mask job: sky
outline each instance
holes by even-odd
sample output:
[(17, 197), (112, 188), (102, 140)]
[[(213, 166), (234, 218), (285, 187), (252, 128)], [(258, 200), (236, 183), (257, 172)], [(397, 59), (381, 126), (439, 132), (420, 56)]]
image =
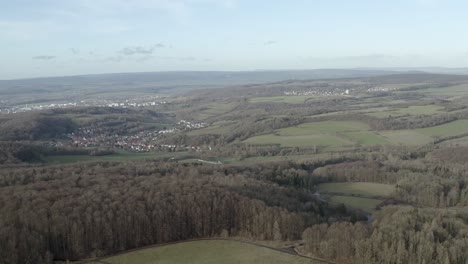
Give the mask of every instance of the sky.
[(37, 77), (106, 73), (197, 70), (237, 71), (258, 70), (376, 67), (468, 67), (468, 15), (468, 1), (464, 0), (0, 0), (0, 80)]

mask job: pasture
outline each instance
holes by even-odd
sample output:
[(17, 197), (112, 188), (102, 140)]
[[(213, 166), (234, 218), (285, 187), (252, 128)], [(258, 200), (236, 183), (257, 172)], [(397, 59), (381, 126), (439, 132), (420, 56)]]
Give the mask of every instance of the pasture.
[(414, 130), (418, 132), (421, 134), (432, 137), (448, 137), (460, 135), (466, 133), (468, 133), (468, 120), (458, 120), (453, 122), (452, 122), (441, 125), (425, 128), (420, 129), (416, 129)]
[(442, 113), (443, 107), (435, 105), (423, 105), (421, 106), (413, 106), (397, 108), (387, 108), (386, 110), (382, 109), (367, 112), (367, 115), (379, 118), (386, 118), (392, 116), (394, 117), (412, 115), (430, 115), (438, 113)]
[(339, 149), (349, 147), (356, 145), (368, 145), (385, 144), (387, 139), (369, 130), (368, 125), (364, 123), (355, 121), (324, 121), (322, 122), (313, 122), (301, 124), (297, 126), (280, 129), (271, 134), (255, 136), (248, 139), (244, 142), (251, 144), (277, 144), (283, 147), (311, 147), (315, 146), (324, 147), (328, 149)]
[(364, 211), (368, 213), (372, 213), (376, 207), (376, 206), (382, 202), (382, 200), (370, 198), (366, 198), (350, 196), (342, 196), (334, 195), (336, 196), (331, 196), (330, 201), (334, 203), (338, 203), (343, 204), (352, 208), (359, 209)]
[(195, 111), (194, 114), (194, 118), (200, 120), (208, 119), (209, 118), (224, 114), (232, 110), (237, 106), (237, 102), (213, 102), (215, 103), (210, 103), (205, 105), (201, 108)]
[(343, 183), (325, 183), (318, 186), (319, 191), (325, 193), (336, 193), (346, 195), (355, 195), (369, 197), (386, 197), (390, 196), (394, 189), (393, 185), (375, 183), (365, 182), (345, 182)]
[(268, 102), (281, 103), (300, 104), (305, 103), (305, 101), (314, 98), (316, 98), (316, 96), (272, 96), (270, 97), (256, 97), (249, 99), (250, 104), (251, 103), (259, 103)]
[(392, 144), (399, 145), (410, 145), (408, 146), (423, 145), (432, 142), (433, 140), (431, 137), (417, 132), (418, 131), (412, 130), (389, 130), (387, 131), (380, 131), (379, 134), (384, 137), (385, 137), (388, 142)]
[(277, 251), (267, 248), (235, 241), (213, 240), (208, 240), (204, 241), (194, 241), (143, 249), (103, 259), (104, 263), (119, 264), (131, 264), (135, 263), (142, 264), (177, 264), (181, 263), (200, 264), (216, 264), (220, 263), (227, 264), (281, 264), (285, 263), (298, 264), (308, 264), (319, 263), (309, 259), (300, 257)]
[(419, 92), (432, 95), (441, 96), (445, 95), (446, 96), (460, 96), (467, 95), (468, 93), (468, 84), (459, 84), (461, 85), (456, 85), (452, 86), (437, 88), (431, 88), (427, 89), (417, 90), (417, 92)]

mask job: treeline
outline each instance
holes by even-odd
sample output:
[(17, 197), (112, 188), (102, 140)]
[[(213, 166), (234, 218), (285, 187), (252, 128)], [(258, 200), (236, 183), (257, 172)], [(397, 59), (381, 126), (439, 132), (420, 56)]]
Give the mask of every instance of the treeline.
[(10, 164), (26, 162), (31, 162), (40, 161), (42, 152), (40, 147), (31, 143), (23, 143), (7, 141), (3, 142), (0, 141), (0, 164)]
[(63, 138), (68, 133), (72, 132), (77, 126), (70, 118), (50, 115), (49, 113), (43, 112), (37, 113), (22, 113), (9, 115), (0, 120), (0, 140), (8, 141), (9, 140), (13, 141), (20, 140), (45, 140), (57, 138)]
[(339, 263), (349, 263), (372, 264), (376, 263), (389, 264), (418, 263), (435, 264), (468, 263), (468, 216), (467, 212), (460, 209), (443, 210), (437, 209), (422, 209), (407, 207), (394, 207), (390, 206), (382, 210), (374, 219), (371, 227), (360, 223), (340, 223), (316, 225), (305, 230), (303, 234), (305, 245), (303, 250), (308, 253), (325, 258), (335, 260)]
[[(74, 260), (118, 252), (147, 245), (193, 238), (225, 235), (259, 239), (298, 240), (306, 226), (337, 220), (358, 220), (359, 216), (341, 207), (330, 207), (318, 200), (308, 191), (280, 186), (253, 176), (257, 169), (244, 174), (241, 167), (220, 168), (208, 166), (180, 165), (176, 163), (155, 163), (151, 162), (123, 163), (102, 162), (71, 165), (12, 169), (3, 169), (0, 174), (3, 182), (0, 191), (0, 258), (2, 263), (49, 263), (53, 260)], [(288, 170), (276, 166), (275, 170)]]

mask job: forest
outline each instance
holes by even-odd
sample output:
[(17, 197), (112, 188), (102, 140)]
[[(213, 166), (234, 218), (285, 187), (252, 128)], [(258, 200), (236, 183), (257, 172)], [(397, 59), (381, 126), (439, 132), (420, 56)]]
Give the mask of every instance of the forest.
[[(168, 97), (165, 104), (131, 108), (117, 107), (80, 107), (35, 111), (0, 115), (0, 263), (14, 264), (33, 263), (65, 263), (103, 257), (142, 247), (201, 238), (241, 239), (249, 242), (292, 245), (295, 254), (337, 263), (384, 263), (393, 264), (468, 263), (468, 169), (467, 165), (468, 129), (467, 95), (462, 94), (468, 78), (448, 75), (403, 74), (385, 76), (322, 80), (291, 80), (266, 84), (240, 85), (224, 89), (208, 89)], [(327, 94), (328, 89), (340, 93), (345, 88), (352, 94)]]

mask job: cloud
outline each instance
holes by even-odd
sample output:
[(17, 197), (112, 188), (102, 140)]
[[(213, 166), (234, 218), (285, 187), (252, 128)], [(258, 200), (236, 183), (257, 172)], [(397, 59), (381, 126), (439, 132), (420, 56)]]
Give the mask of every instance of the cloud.
[(136, 46), (126, 47), (119, 51), (118, 53), (129, 56), (133, 55), (152, 54), (157, 49), (166, 47), (165, 45), (161, 43), (157, 43), (157, 44), (147, 47), (141, 46)]
[(120, 56), (112, 56), (104, 58), (104, 60), (102, 61), (109, 62), (122, 62), (120, 61), (124, 60), (124, 58)]
[(269, 40), (269, 41), (264, 42), (264, 45), (273, 45), (278, 43), (278, 42), (273, 40)]
[(36, 56), (32, 57), (32, 59), (37, 60), (51, 60), (56, 58), (56, 56), (42, 55), (40, 56)]
[(70, 51), (74, 54), (72, 55), (76, 55), (80, 53), (80, 50), (76, 48), (71, 48)]

